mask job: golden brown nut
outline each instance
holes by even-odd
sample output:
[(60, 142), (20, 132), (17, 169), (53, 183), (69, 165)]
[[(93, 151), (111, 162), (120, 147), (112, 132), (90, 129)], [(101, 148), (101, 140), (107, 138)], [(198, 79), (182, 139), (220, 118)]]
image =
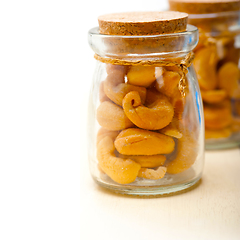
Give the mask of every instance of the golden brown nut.
[(155, 88), (161, 93), (167, 96), (174, 109), (175, 114), (174, 115), (179, 119), (181, 119), (181, 116), (184, 110), (185, 102), (186, 104), (186, 99), (182, 97), (182, 96), (179, 90), (178, 86), (181, 78), (179, 72), (169, 71), (164, 71), (163, 74), (158, 76), (156, 81)]
[(162, 134), (150, 131), (134, 128), (130, 128), (122, 131), (120, 133), (117, 137), (114, 143), (116, 148), (119, 153), (127, 155), (149, 155), (166, 154), (170, 153), (174, 150), (175, 144), (174, 140), (170, 137)]
[(100, 104), (97, 110), (97, 120), (100, 125), (104, 128), (112, 131), (116, 131), (131, 127), (135, 126), (134, 125), (127, 117), (124, 112), (122, 108), (115, 104), (109, 101), (105, 101)]
[(224, 48), (224, 50), (226, 54), (222, 62), (225, 63), (230, 62), (234, 62), (232, 63), (238, 64), (238, 62), (240, 58), (240, 49), (235, 46), (235, 41), (236, 41), (233, 36), (229, 36), (228, 39), (228, 43), (223, 46)]
[(118, 157), (123, 158), (129, 158), (133, 160), (139, 164), (142, 166), (140, 167), (149, 168), (154, 168), (160, 166), (161, 166), (165, 163), (166, 159), (166, 156), (162, 155), (152, 155), (148, 156), (140, 155), (125, 155), (119, 154)]
[(225, 63), (219, 70), (218, 73), (219, 87), (225, 90), (230, 97), (234, 97), (237, 93), (240, 87), (240, 84), (238, 83), (240, 75), (239, 72), (238, 65), (232, 62), (227, 62), (229, 63)]
[(171, 98), (174, 97), (175, 93), (180, 90), (178, 90), (178, 85), (180, 80), (180, 76), (178, 72), (170, 71), (163, 71), (165, 72), (161, 75), (157, 77), (156, 84), (155, 86), (158, 91), (163, 94)]
[(141, 128), (151, 130), (155, 130), (160, 129), (168, 125), (171, 121), (173, 117), (174, 113), (173, 107), (165, 96), (159, 93), (152, 96), (154, 93), (149, 90), (147, 92), (147, 97), (145, 106), (142, 104), (140, 96), (138, 92), (134, 91), (130, 92), (124, 97), (123, 102), (123, 108), (126, 115), (135, 125)]
[(202, 48), (197, 51), (195, 55), (195, 59), (194, 59), (193, 63), (197, 76), (198, 81), (201, 89), (206, 90), (214, 90), (217, 86), (217, 79), (216, 66), (218, 61), (218, 57), (216, 49), (216, 47), (210, 46), (208, 47)]
[(159, 131), (159, 132), (168, 136), (173, 137), (178, 139), (182, 137), (183, 136), (181, 132), (179, 130), (177, 126), (177, 121), (174, 117), (172, 121), (168, 126), (167, 126), (160, 130)]
[(97, 146), (97, 158), (99, 162), (100, 168), (113, 180), (118, 183), (123, 184), (127, 184), (133, 182), (136, 178), (141, 167), (140, 164), (137, 163), (130, 159), (126, 159), (118, 158), (114, 155), (115, 148), (113, 142), (111, 138), (107, 136), (101, 140)]
[(148, 87), (156, 80), (155, 73), (155, 67), (149, 66), (131, 66), (127, 74), (127, 79), (129, 84), (144, 87)]
[(171, 174), (175, 174), (180, 173), (190, 168), (196, 160), (198, 151), (198, 145), (197, 140), (195, 140), (191, 134), (187, 132), (185, 132), (182, 138), (178, 140), (177, 150), (176, 157), (171, 161), (166, 164), (167, 170), (167, 172)]
[(207, 103), (213, 104), (222, 102), (227, 96), (227, 92), (223, 89), (215, 89), (217, 90), (212, 90), (206, 91), (202, 90), (201, 93), (203, 101)]
[(108, 98), (112, 100), (115, 103), (120, 106), (122, 106), (122, 101), (124, 97), (128, 92), (133, 91), (138, 91), (140, 96), (141, 96), (142, 102), (145, 102), (146, 94), (146, 88), (132, 85), (124, 82), (124, 75), (119, 75), (114, 73), (110, 73), (112, 74), (109, 74), (104, 82), (104, 91)]
[(222, 105), (217, 105), (213, 106), (207, 105), (204, 106), (204, 113), (205, 125), (206, 129), (218, 130), (229, 126), (230, 125), (232, 121), (232, 117), (231, 108), (230, 104), (220, 104)]
[(179, 93), (175, 95), (177, 96), (171, 99), (171, 104), (173, 105), (174, 109), (174, 115), (177, 119), (181, 120), (182, 118), (182, 114), (183, 114), (186, 103), (186, 98), (181, 96), (180, 92), (177, 92)]
[(219, 130), (213, 130), (205, 129), (205, 139), (212, 139), (227, 138), (232, 134), (231, 128), (230, 127), (226, 127), (228, 128), (224, 128)]

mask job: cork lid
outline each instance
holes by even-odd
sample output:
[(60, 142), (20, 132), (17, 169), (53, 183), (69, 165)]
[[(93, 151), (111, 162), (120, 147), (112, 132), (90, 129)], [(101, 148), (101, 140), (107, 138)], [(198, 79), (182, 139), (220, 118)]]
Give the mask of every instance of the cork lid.
[(175, 11), (185, 12), (189, 14), (199, 14), (216, 13), (223, 12), (236, 11), (240, 10), (240, 0), (168, 0), (169, 2), (170, 10)]
[(185, 31), (187, 26), (188, 14), (172, 11), (165, 11), (163, 12), (133, 12), (119, 13), (103, 15), (98, 17), (99, 27), (99, 32), (103, 34), (112, 35), (155, 35), (167, 33), (174, 33), (181, 32)]

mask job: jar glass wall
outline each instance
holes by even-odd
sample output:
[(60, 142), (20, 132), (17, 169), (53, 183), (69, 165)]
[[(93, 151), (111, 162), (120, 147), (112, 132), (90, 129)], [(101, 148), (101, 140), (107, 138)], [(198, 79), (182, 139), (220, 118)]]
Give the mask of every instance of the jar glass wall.
[(197, 44), (198, 38), (198, 32), (196, 27), (189, 25), (186, 31), (179, 33), (145, 36), (121, 36), (100, 34), (98, 28), (90, 29), (89, 34), (89, 43), (94, 52), (97, 59), (89, 101), (89, 155), (90, 169), (93, 179), (100, 185), (119, 193), (138, 195), (157, 195), (180, 191), (194, 185), (201, 177), (204, 160), (204, 126), (202, 104), (199, 87), (194, 70), (191, 64), (191, 52)]

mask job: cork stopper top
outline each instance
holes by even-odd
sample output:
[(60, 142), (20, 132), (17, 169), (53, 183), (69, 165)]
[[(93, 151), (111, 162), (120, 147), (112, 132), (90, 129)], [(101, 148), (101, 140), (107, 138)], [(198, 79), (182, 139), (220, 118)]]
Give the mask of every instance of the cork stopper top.
[(238, 11), (240, 10), (240, 0), (168, 0), (169, 2), (170, 10), (175, 11), (181, 11), (185, 12), (189, 14), (200, 14), (217, 13), (221, 12)]
[(155, 35), (169, 33), (174, 33), (181, 32), (185, 31), (187, 26), (188, 14), (174, 11), (165, 11), (163, 12), (132, 12), (109, 14), (103, 15), (98, 17), (99, 28), (99, 32), (103, 34), (112, 35)]

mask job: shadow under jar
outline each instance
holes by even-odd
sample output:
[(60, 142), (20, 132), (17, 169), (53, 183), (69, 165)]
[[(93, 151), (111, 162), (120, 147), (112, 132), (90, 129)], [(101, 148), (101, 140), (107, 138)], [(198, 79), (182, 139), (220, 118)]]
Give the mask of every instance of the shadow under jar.
[(240, 61), (240, 0), (205, 1), (201, 0), (194, 1), (190, 0), (169, 0), (171, 10), (187, 12), (189, 14), (188, 23), (198, 27), (199, 31), (199, 42), (197, 46), (194, 50), (195, 54), (195, 58), (193, 63), (199, 83), (204, 107), (205, 129), (206, 149), (222, 149), (240, 146)]
[[(91, 29), (88, 36), (90, 45), (95, 53), (96, 65), (90, 96), (89, 107), (89, 155), (90, 169), (93, 179), (100, 185), (115, 192), (133, 195), (158, 195), (181, 191), (188, 188), (198, 182), (202, 174), (204, 158), (204, 123), (202, 119), (203, 110), (199, 87), (192, 65), (193, 54), (192, 50), (197, 45), (198, 37), (198, 31), (196, 27), (186, 24), (187, 14), (172, 12), (141, 12), (106, 15), (99, 17), (99, 27)], [(102, 21), (106, 22), (107, 27), (103, 26)]]

